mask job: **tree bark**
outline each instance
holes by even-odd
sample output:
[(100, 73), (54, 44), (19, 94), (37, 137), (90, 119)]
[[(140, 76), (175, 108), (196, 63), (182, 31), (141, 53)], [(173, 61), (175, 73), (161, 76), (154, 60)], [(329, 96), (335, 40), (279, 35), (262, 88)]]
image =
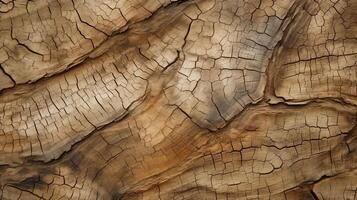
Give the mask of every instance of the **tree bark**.
[(22, 199), (119, 199), (127, 200), (212, 199), (288, 199), (295, 200), (357, 199), (357, 131), (356, 127), (357, 97), (357, 0), (84, 0), (0, 0), (0, 197), (5, 200)]

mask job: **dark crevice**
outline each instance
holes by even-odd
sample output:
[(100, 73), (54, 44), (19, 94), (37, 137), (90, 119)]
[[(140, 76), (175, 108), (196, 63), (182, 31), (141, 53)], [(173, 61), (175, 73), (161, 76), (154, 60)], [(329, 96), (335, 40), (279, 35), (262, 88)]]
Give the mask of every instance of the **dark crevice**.
[(310, 190), (310, 192), (312, 196), (314, 199), (315, 200), (319, 200), (319, 199), (316, 193), (312, 190)]
[(17, 42), (19, 46), (21, 46), (25, 48), (32, 53), (40, 56), (43, 57), (43, 54), (40, 53), (35, 51), (36, 50), (31, 49), (30, 47), (23, 43), (19, 42), (20, 41), (16, 39)]
[[(326, 58), (333, 57), (348, 56), (352, 56), (357, 55), (357, 53), (349, 53), (345, 54), (332, 54), (315, 57), (313, 57), (306, 59), (299, 59), (301, 60), (285, 63), (284, 62), (283, 66), (295, 64), (302, 62), (312, 62), (310, 61)], [(351, 67), (353, 66), (355, 65), (351, 65)]]
[(1, 64), (0, 65), (0, 69), (5, 75), (9, 77), (10, 80), (15, 84), (16, 84), (16, 82), (10, 74), (6, 72), (4, 68), (3, 68)]
[(162, 69), (162, 72), (165, 72), (168, 68), (169, 70), (170, 66), (174, 65), (179, 59), (180, 55), (180, 51), (177, 51), (177, 55), (176, 58), (165, 67)]

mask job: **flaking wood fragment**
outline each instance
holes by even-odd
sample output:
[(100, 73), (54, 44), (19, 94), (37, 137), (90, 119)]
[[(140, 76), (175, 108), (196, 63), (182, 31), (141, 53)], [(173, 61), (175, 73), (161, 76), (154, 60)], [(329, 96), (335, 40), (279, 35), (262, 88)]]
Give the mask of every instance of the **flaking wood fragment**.
[(131, 200), (212, 199), (251, 199), (296, 200), (357, 199), (357, 131), (356, 127), (357, 113), (357, 0), (109, 0), (0, 0), (0, 199), (126, 199)]

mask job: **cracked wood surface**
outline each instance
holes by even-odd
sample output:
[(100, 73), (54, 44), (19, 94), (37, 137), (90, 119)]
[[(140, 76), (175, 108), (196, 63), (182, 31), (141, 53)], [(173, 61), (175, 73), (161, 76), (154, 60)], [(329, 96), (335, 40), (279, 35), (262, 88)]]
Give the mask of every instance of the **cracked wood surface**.
[(357, 70), (357, 0), (80, 0), (0, 0), (0, 199), (125, 199), (129, 200), (212, 199), (263, 199), (292, 200), (357, 199)]

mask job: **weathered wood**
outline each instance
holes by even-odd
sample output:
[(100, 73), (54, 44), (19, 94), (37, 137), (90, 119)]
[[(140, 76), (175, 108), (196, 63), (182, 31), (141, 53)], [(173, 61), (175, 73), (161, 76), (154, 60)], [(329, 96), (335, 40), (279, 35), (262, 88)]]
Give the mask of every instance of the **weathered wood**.
[(357, 0), (146, 0), (56, 0), (0, 0), (0, 197), (5, 200), (24, 199), (230, 199), (357, 199), (357, 140), (356, 118), (357, 108)]

